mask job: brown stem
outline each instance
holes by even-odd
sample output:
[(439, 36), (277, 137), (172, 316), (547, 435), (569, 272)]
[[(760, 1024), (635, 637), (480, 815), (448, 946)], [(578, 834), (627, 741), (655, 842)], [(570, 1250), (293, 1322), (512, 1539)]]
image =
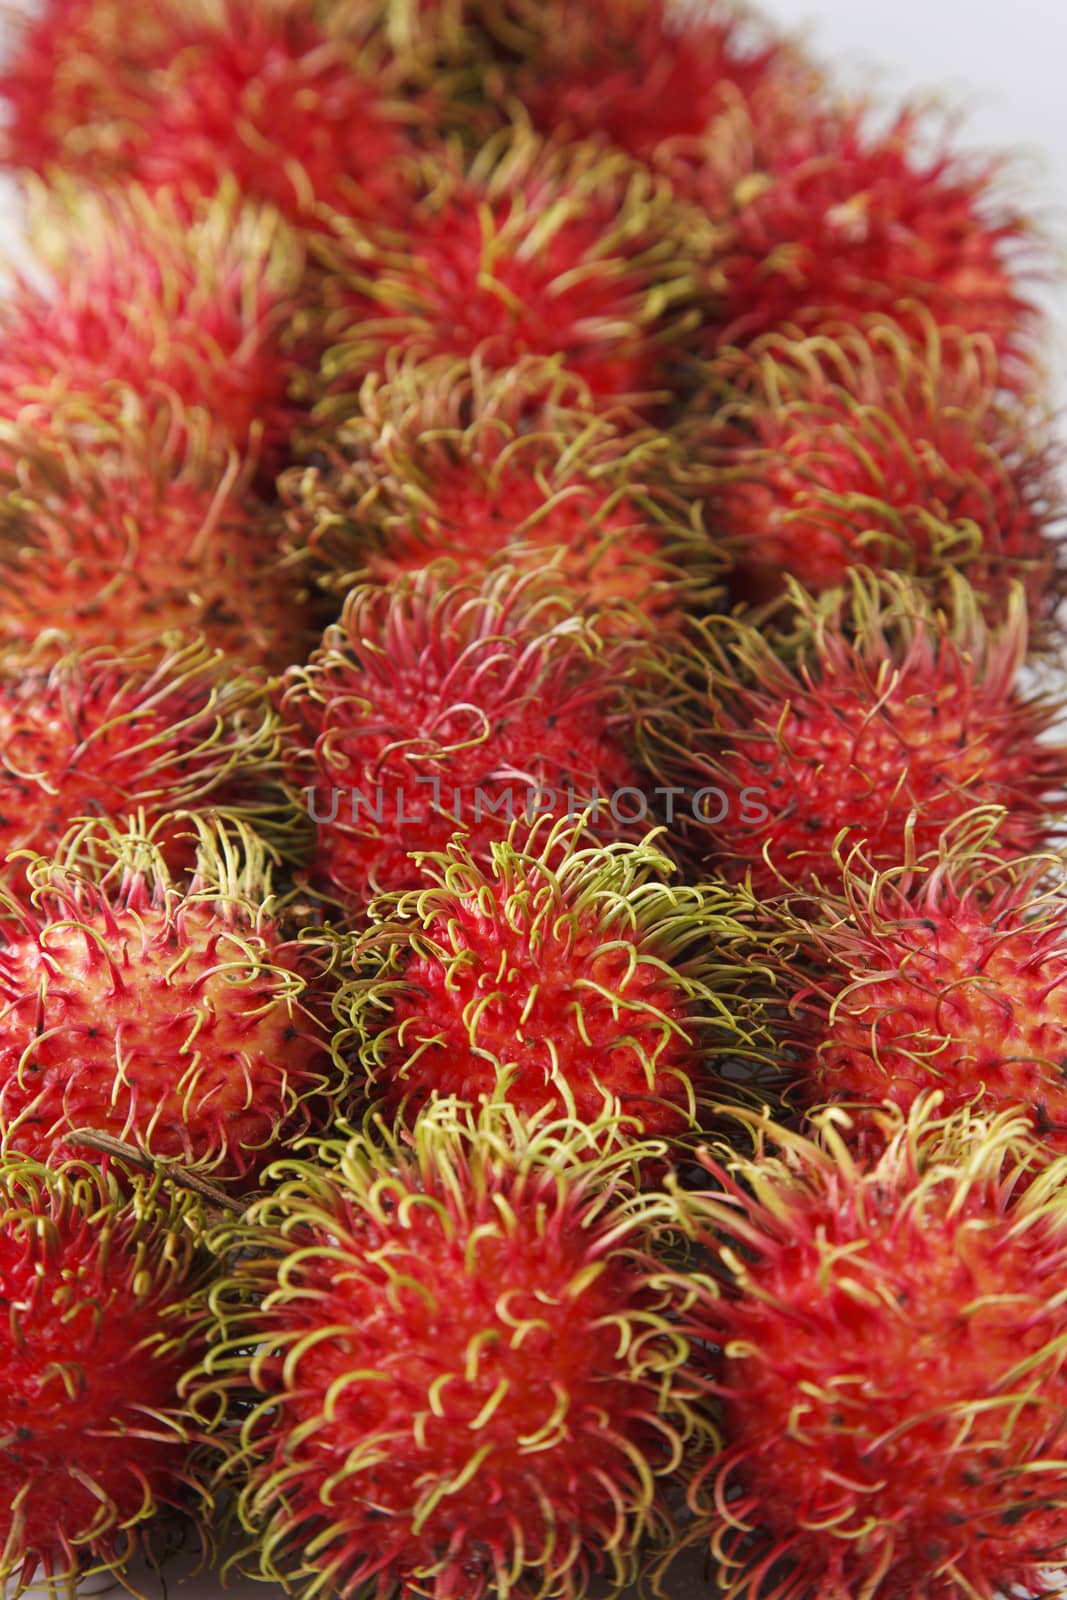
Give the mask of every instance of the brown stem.
[(76, 1129), (66, 1136), (67, 1143), (114, 1157), (143, 1170), (159, 1174), (168, 1180), (201, 1195), (208, 1202), (222, 1210), (241, 1215), (245, 1209), (244, 1205), (195, 1172), (171, 1162), (158, 1160), (143, 1150), (107, 1133), (91, 1129)]

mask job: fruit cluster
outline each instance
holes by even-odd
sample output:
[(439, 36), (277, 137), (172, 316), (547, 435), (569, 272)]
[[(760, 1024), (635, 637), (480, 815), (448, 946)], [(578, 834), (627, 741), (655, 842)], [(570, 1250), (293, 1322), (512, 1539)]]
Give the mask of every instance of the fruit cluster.
[(993, 161), (962, 155), (929, 112), (883, 112), (842, 92), (804, 50), (726, 0), (47, 0), (18, 21), (1, 79), (0, 160), (19, 180), (35, 262), (0, 304), (0, 1396), (0, 1583), (60, 1590), (193, 1542), (312, 1600), (581, 1600), (644, 1580), (667, 1596), (682, 1552), (702, 1551), (708, 1590), (745, 1600), (978, 1600), (1055, 1592), (1067, 1547), (1067, 751), (1055, 740), (1065, 521), (1033, 297), (1053, 255)]

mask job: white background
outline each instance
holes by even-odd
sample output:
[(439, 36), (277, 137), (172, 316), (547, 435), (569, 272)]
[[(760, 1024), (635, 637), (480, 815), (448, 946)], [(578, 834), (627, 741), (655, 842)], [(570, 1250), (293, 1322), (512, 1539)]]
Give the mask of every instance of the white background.
[[(884, 99), (935, 91), (943, 103), (965, 112), (960, 141), (977, 148), (1017, 153), (1020, 190), (1043, 229), (1067, 242), (1067, 3), (1063, 0), (840, 0), (766, 0), (764, 14), (790, 30), (798, 30), (816, 57), (832, 65), (837, 85), (872, 92)], [(1044, 296), (1056, 319), (1048, 350), (1050, 377), (1058, 392), (1067, 400), (1067, 267), (1061, 284), (1050, 286)], [(203, 1578), (172, 1586), (186, 1600), (217, 1600), (218, 1583)], [(677, 1600), (711, 1600), (711, 1586), (694, 1575), (677, 1586)], [(271, 1600), (275, 1592), (264, 1585), (240, 1584), (225, 1591), (232, 1597)], [(14, 205), (9, 192), (0, 192), (0, 217), (9, 247), (13, 236)], [(159, 1587), (142, 1578), (145, 1594), (152, 1598)], [(128, 0), (132, 7), (152, 0)]]

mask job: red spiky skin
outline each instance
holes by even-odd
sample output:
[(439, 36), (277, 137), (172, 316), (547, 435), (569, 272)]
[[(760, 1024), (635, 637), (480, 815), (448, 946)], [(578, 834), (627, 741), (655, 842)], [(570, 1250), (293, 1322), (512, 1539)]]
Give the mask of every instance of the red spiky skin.
[(842, 342), (833, 365), (825, 347), (771, 345), (759, 365), (740, 371), (738, 388), (711, 422), (696, 426), (694, 445), (714, 473), (707, 504), (708, 523), (729, 543), (736, 566), (729, 583), (735, 595), (755, 603), (780, 595), (787, 574), (813, 593), (834, 587), (852, 566), (905, 570), (932, 581), (945, 566), (965, 571), (992, 621), (1002, 613), (1011, 581), (1024, 583), (1032, 617), (1050, 616), (1060, 592), (1058, 524), (1062, 514), (1040, 419), (997, 403), (979, 349), (959, 340), (941, 340), (913, 360), (884, 328), (882, 340)]
[(1040, 894), (1037, 873), (991, 875), (986, 861), (976, 874), (940, 867), (909, 893), (889, 882), (873, 898), (863, 892), (850, 895), (847, 916), (815, 931), (808, 977), (791, 997), (789, 1034), (800, 1059), (799, 1093), (809, 1104), (835, 1099), (875, 1105), (888, 1100), (906, 1110), (923, 1091), (940, 1090), (946, 1113), (976, 1101), (993, 1111), (1011, 1107), (1031, 1118), (1050, 1152), (1067, 1152), (1067, 1104), (1062, 1065), (1067, 1055), (1067, 909), (1057, 897)]
[(410, 154), (404, 126), (416, 114), (413, 100), (402, 108), (381, 88), (381, 66), (358, 37), (322, 30), (303, 7), (250, 0), (223, 0), (212, 18), (191, 16), (176, 2), (157, 5), (131, 29), (129, 15), (111, 0), (50, 0), (45, 15), (23, 30), (13, 60), (0, 81), (0, 97), (10, 107), (4, 154), (9, 164), (44, 174), (57, 167), (92, 182), (113, 176), (184, 196), (213, 195), (224, 175), (232, 177), (245, 197), (270, 203), (295, 222), (314, 225), (333, 209), (350, 216), (399, 208), (404, 158)]
[(65, 659), (46, 672), (12, 660), (0, 678), (0, 869), (9, 886), (23, 882), (23, 867), (6, 859), (11, 851), (32, 849), (49, 854), (75, 821), (94, 815), (118, 820), (141, 811), (147, 824), (161, 824), (159, 839), (172, 868), (192, 860), (187, 830), (176, 812), (214, 810), (268, 815), (274, 739), (273, 722), (259, 686), (228, 677), (222, 659), (194, 646), (122, 657), (101, 649)]
[(284, 447), (300, 410), (288, 397), (291, 363), (279, 343), (293, 310), (299, 268), (294, 258), (274, 266), (267, 260), (274, 223), (219, 204), (201, 227), (188, 231), (174, 212), (156, 211), (134, 198), (127, 207), (118, 200), (85, 221), (86, 237), (72, 239), (46, 290), (22, 279), (8, 291), (0, 318), (0, 413), (12, 419), (31, 410), (38, 425), (87, 405), (95, 415), (121, 419), (130, 393), (150, 415), (173, 407), (175, 401), (209, 416), (222, 440), (244, 451), (253, 446), (271, 457)]
[(643, 780), (624, 747), (628, 718), (616, 708), (613, 684), (630, 669), (626, 655), (597, 654), (595, 630), (566, 625), (559, 608), (524, 611), (525, 586), (507, 573), (484, 591), (473, 586), (437, 587), (432, 579), (407, 588), (356, 589), (306, 669), (293, 669), (282, 709), (290, 724), (290, 776), (305, 792), (318, 836), (312, 871), (351, 908), (361, 908), (377, 892), (416, 887), (421, 875), (409, 852), (443, 850), (459, 825), (476, 861), (487, 862), (492, 842), (506, 837), (512, 824), (538, 814), (579, 816), (590, 802), (598, 807), (593, 830), (618, 835), (643, 806), (632, 793), (616, 805), (625, 820), (615, 821), (609, 806), (620, 789), (641, 791)]
[(591, 146), (546, 146), (526, 130), (486, 146), (466, 169), (449, 147), (431, 151), (423, 161), (412, 211), (402, 230), (370, 226), (347, 231), (343, 245), (327, 251), (325, 332), (337, 339), (322, 368), (332, 392), (347, 394), (369, 374), (395, 371), (403, 360), (476, 360), (494, 373), (546, 362), (546, 389), (561, 371), (583, 382), (591, 404), (616, 399), (644, 409), (663, 402), (675, 375), (682, 339), (699, 321), (696, 259), (700, 254), (701, 217), (677, 206), (669, 189), (636, 164)]
[(715, 271), (721, 290), (720, 320), (712, 335), (715, 348), (747, 342), (769, 331), (795, 326), (807, 334), (838, 325), (858, 325), (877, 312), (893, 317), (919, 343), (925, 338), (927, 320), (987, 337), (1003, 362), (1002, 380), (1025, 387), (1033, 375), (1023, 354), (1037, 314), (1022, 293), (1015, 265), (1025, 256), (1026, 224), (994, 198), (991, 172), (948, 153), (925, 155), (921, 149), (922, 131), (914, 114), (905, 112), (884, 136), (868, 134), (860, 115), (819, 119), (786, 142), (762, 180), (751, 179), (755, 192), (739, 206)]
[(5, 1225), (0, 1241), (0, 1284), (7, 1311), (0, 1332), (0, 1436), (0, 1536), (4, 1574), (27, 1582), (38, 1566), (61, 1581), (97, 1564), (121, 1568), (153, 1510), (193, 1508), (196, 1489), (190, 1466), (190, 1432), (178, 1401), (178, 1381), (199, 1350), (190, 1298), (203, 1278), (180, 1207), (153, 1202), (143, 1186), (126, 1202), (92, 1170), (77, 1163), (49, 1175), (32, 1163), (5, 1157), (0, 1163)]
[(136, 451), (102, 451), (96, 459), (84, 448), (58, 461), (43, 451), (33, 463), (33, 442), (19, 451), (15, 491), (0, 499), (0, 568), (5, 598), (0, 615), (0, 646), (34, 648), (35, 659), (60, 658), (72, 648), (107, 644), (117, 650), (135, 649), (167, 635), (197, 633), (234, 663), (280, 670), (305, 656), (317, 636), (315, 608), (298, 575), (282, 566), (283, 528), (275, 514), (225, 471), (193, 473)]
[(1049, 1593), (1043, 1580), (1067, 1542), (1067, 1481), (1063, 1453), (1067, 1376), (1061, 1355), (1067, 1327), (1061, 1296), (1067, 1235), (1062, 1202), (1013, 1191), (1014, 1175), (998, 1168), (1038, 1153), (1002, 1134), (991, 1141), (989, 1160), (977, 1154), (984, 1131), (970, 1123), (938, 1174), (936, 1143), (919, 1156), (896, 1143), (877, 1165), (860, 1173), (832, 1155), (791, 1154), (790, 1166), (745, 1162), (742, 1172), (762, 1179), (758, 1197), (718, 1168), (711, 1169), (726, 1191), (695, 1229), (717, 1267), (690, 1331), (719, 1349), (711, 1373), (723, 1404), (726, 1448), (697, 1472), (692, 1497), (702, 1507), (724, 1590), (748, 1600), (773, 1594), (792, 1600), (818, 1593), (827, 1600), (960, 1600), (1011, 1592)]
[(1034, 851), (1050, 838), (1067, 775), (1065, 749), (1043, 741), (1057, 710), (1043, 699), (1028, 699), (1014, 681), (1026, 647), (1018, 612), (1013, 629), (988, 651), (929, 623), (920, 623), (912, 639), (895, 651), (875, 636), (853, 643), (839, 619), (819, 634), (817, 644), (795, 671), (766, 651), (756, 678), (717, 686), (701, 721), (696, 707), (674, 769), (689, 787), (718, 784), (730, 798), (722, 821), (707, 820), (724, 807), (715, 796), (691, 831), (697, 848), (737, 882), (750, 873), (757, 893), (768, 898), (792, 889), (840, 886), (843, 862), (854, 848), (874, 868), (891, 868), (936, 847), (943, 829), (980, 805), (1008, 808), (990, 849), (1007, 859)]
[(752, 21), (721, 6), (714, 16), (674, 20), (661, 2), (618, 5), (609, 0), (581, 4), (576, 0), (551, 0), (526, 19), (537, 30), (532, 55), (502, 76), (540, 129), (572, 137), (605, 139), (640, 160), (668, 171), (682, 193), (709, 204), (711, 166), (721, 162), (735, 124), (743, 137), (731, 170), (720, 172), (724, 195), (716, 216), (728, 210), (729, 192), (796, 122), (802, 112), (810, 115), (816, 75), (789, 45), (765, 34), (755, 46), (744, 36)]
[[(277, 1201), (259, 1205), (237, 1244), (236, 1271), (215, 1299), (224, 1340), (207, 1389), (245, 1401), (241, 1449), (248, 1466), (240, 1513), (266, 1577), (327, 1573), (338, 1595), (352, 1598), (373, 1583), (381, 1593), (419, 1593), (437, 1600), (483, 1600), (505, 1589), (519, 1600), (549, 1593), (580, 1600), (596, 1570), (613, 1565), (616, 1586), (632, 1575), (633, 1521), (650, 1517), (661, 1475), (684, 1428), (680, 1359), (655, 1288), (655, 1267), (619, 1206), (575, 1174), (572, 1160), (531, 1155), (521, 1164), (436, 1147), (422, 1124), (417, 1151), (401, 1150), (391, 1167), (355, 1148), (342, 1168), (295, 1163)], [(336, 1494), (336, 1473), (344, 1473), (345, 1493)]]
[(4, 1148), (52, 1162), (80, 1153), (67, 1139), (74, 1128), (101, 1131), (158, 1155), (209, 1169), (214, 1182), (242, 1182), (313, 1125), (311, 1102), (330, 1080), (323, 998), (308, 951), (287, 940), (275, 920), (249, 906), (212, 898), (196, 881), (188, 893), (134, 870), (111, 892), (70, 871), (42, 874), (34, 909), (20, 926), (7, 925), (0, 954), (0, 1118)]

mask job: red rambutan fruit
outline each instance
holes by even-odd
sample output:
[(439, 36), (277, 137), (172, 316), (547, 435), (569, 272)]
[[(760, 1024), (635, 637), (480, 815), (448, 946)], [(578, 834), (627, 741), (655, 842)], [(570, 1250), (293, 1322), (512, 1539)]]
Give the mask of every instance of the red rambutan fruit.
[[(908, 579), (854, 570), (845, 589), (816, 602), (795, 587), (788, 591), (800, 624), (783, 657), (783, 642), (737, 619), (707, 619), (692, 655), (692, 683), (683, 683), (672, 705), (654, 690), (643, 723), (645, 761), (659, 776), (689, 791), (707, 785), (707, 801), (680, 808), (679, 825), (697, 851), (737, 882), (748, 876), (757, 895), (840, 886), (843, 862), (856, 849), (874, 869), (899, 867), (935, 848), (944, 829), (978, 807), (1004, 808), (991, 849), (1006, 859), (1034, 852), (1050, 839), (1067, 782), (1067, 748), (1043, 741), (1061, 711), (1058, 703), (1017, 683), (1027, 644), (1025, 602), (1019, 587), (1010, 592), (1003, 627), (993, 631), (982, 622), (968, 586), (953, 575), (948, 609), (934, 609)], [(674, 682), (685, 675), (677, 661), (670, 671)]]
[(713, 546), (671, 482), (671, 441), (660, 430), (634, 427), (627, 414), (592, 416), (569, 410), (542, 414), (535, 425), (523, 416), (526, 386), (505, 383), (502, 393), (480, 399), (467, 378), (435, 385), (420, 367), (383, 386), (369, 378), (360, 395), (361, 412), (316, 446), (314, 466), (292, 468), (282, 485), (295, 542), (324, 573), (323, 582), (344, 592), (356, 581), (387, 582), (444, 561), (459, 578), (470, 579), (504, 564), (523, 571), (552, 565), (559, 579), (614, 632), (653, 631), (678, 619), (683, 604), (707, 603), (713, 593)]
[(30, 899), (22, 909), (10, 904), (0, 922), (0, 1115), (3, 1149), (52, 1162), (78, 1152), (77, 1129), (127, 1141), (145, 1154), (206, 1170), (216, 1183), (242, 1182), (318, 1122), (343, 1086), (343, 1075), (330, 1067), (327, 989), (321, 959), (289, 937), (274, 897), (266, 851), (246, 828), (210, 826), (187, 819), (198, 851), (189, 887), (176, 888), (150, 835), (92, 827), (93, 867), (83, 861), (85, 839), (75, 834), (56, 858), (37, 856), (25, 867)]
[(585, 1596), (592, 1574), (606, 1569), (613, 1594), (635, 1574), (640, 1537), (664, 1526), (663, 1483), (688, 1444), (709, 1434), (687, 1371), (688, 1347), (671, 1325), (672, 1300), (658, 1289), (664, 1275), (650, 1248), (658, 1200), (635, 1196), (624, 1175), (627, 1157), (590, 1157), (590, 1130), (563, 1123), (529, 1134), (495, 1107), (475, 1121), (442, 1102), (420, 1118), (409, 1140), (356, 1137), (323, 1145), (318, 1161), (278, 1163), (279, 1186), (222, 1235), (234, 1266), (212, 1297), (216, 1319), (203, 1375), (191, 1383), (195, 1411), (213, 1420), (236, 1400), (244, 1424), (220, 1438), (232, 1461), (251, 1569), (312, 1595), (327, 1587), (339, 1595), (416, 1593), (440, 1600)]
[(58, 169), (92, 182), (116, 176), (183, 197), (214, 194), (223, 176), (234, 181), (244, 198), (273, 205), (292, 221), (310, 225), (334, 209), (350, 216), (379, 213), (399, 198), (408, 146), (405, 130), (419, 115), (418, 97), (399, 98), (382, 31), (370, 9), (357, 27), (357, 9), (320, 22), (305, 0), (213, 0), (209, 5), (165, 0), (134, 21), (110, 0), (49, 0), (44, 13), (22, 29), (0, 88), (9, 116), (2, 152), (5, 163), (47, 175)]
[(125, 1198), (112, 1180), (80, 1162), (49, 1170), (28, 1159), (0, 1158), (0, 1278), (6, 1313), (0, 1325), (0, 1437), (0, 1576), (16, 1593), (43, 1577), (52, 1592), (73, 1591), (75, 1580), (97, 1571), (121, 1575), (136, 1554), (163, 1554), (165, 1513), (205, 1518), (210, 1502), (194, 1461), (195, 1431), (178, 1397), (179, 1380), (201, 1351), (195, 1330), (203, 1315), (199, 1297), (207, 1277), (196, 1246), (204, 1225), (198, 1201), (135, 1178)]
[(0, 414), (41, 427), (80, 422), (83, 413), (121, 423), (131, 406), (137, 414), (177, 405), (208, 417), (222, 442), (273, 456), (286, 444), (299, 410), (288, 394), (292, 363), (281, 347), (297, 305), (304, 269), (298, 242), (274, 213), (239, 206), (231, 191), (206, 204), (193, 221), (184, 223), (174, 207), (133, 189), (105, 196), (74, 195), (69, 189), (43, 201), (32, 237), (50, 280), (45, 286), (22, 279), (14, 285), (0, 312)]
[(340, 984), (336, 1014), (348, 1024), (335, 1043), (340, 1054), (356, 1049), (372, 1095), (381, 1096), (392, 1113), (416, 1114), (430, 1098), (451, 1097), (477, 1105), (502, 1097), (527, 1118), (545, 1110), (589, 1123), (622, 1116), (638, 1136), (675, 1137), (696, 1125), (698, 1099), (706, 1096), (715, 1057), (745, 1055), (750, 1034), (740, 989), (748, 972), (738, 952), (746, 939), (729, 890), (710, 884), (699, 890), (670, 884), (674, 864), (648, 844), (581, 848), (581, 829), (565, 821), (548, 830), (535, 828), (521, 850), (512, 841), (492, 845), (490, 866), (477, 865), (461, 841), (421, 863), (426, 887), (375, 902), (368, 929), (351, 943), (355, 979)]
[(843, 897), (824, 905), (819, 920), (795, 924), (799, 945), (784, 974), (790, 1014), (783, 1028), (798, 1065), (797, 1094), (806, 1103), (847, 1100), (861, 1125), (859, 1106), (890, 1101), (906, 1111), (923, 1092), (938, 1089), (946, 1113), (975, 1102), (992, 1111), (1010, 1107), (1031, 1120), (1050, 1152), (1067, 1153), (1067, 1100), (1062, 1069), (1067, 1053), (1067, 904), (1060, 881), (1049, 881), (1055, 862), (1040, 858), (1009, 864), (991, 862), (980, 852), (949, 850), (920, 874), (845, 875)]
[(427, 154), (420, 165), (413, 211), (403, 229), (337, 222), (337, 237), (313, 241), (326, 267), (322, 310), (308, 313), (314, 343), (328, 347), (322, 363), (322, 384), (334, 403), (319, 412), (354, 411), (353, 393), (369, 373), (395, 372), (401, 362), (443, 356), (462, 362), (476, 356), (493, 371), (541, 367), (546, 389), (561, 372), (576, 375), (588, 388), (591, 403), (620, 400), (642, 407), (671, 401), (687, 339), (700, 324), (699, 268), (710, 249), (701, 215), (673, 200), (669, 186), (626, 157), (594, 146), (545, 144), (527, 129), (509, 129), (489, 140), (469, 163), (450, 144)]
[(774, 152), (780, 138), (812, 115), (819, 89), (819, 75), (798, 49), (737, 5), (715, 4), (688, 15), (660, 0), (513, 0), (508, 6), (487, 8), (507, 21), (498, 36), (509, 46), (497, 71), (497, 93), (518, 101), (538, 129), (570, 138), (603, 140), (670, 176), (680, 194), (710, 203), (709, 171), (716, 169), (723, 189), (723, 205), (708, 207), (715, 216), (726, 212), (731, 189)]
[(129, 415), (120, 431), (98, 426), (93, 444), (59, 433), (39, 437), (28, 427), (0, 423), (0, 477), (0, 646), (33, 646), (36, 659), (59, 658), (74, 647), (106, 644), (120, 651), (181, 634), (199, 633), (232, 662), (280, 670), (305, 656), (320, 630), (298, 557), (287, 559), (288, 537), (281, 513), (258, 499), (248, 482), (255, 464), (223, 457), (196, 444), (197, 425), (181, 413), (164, 410), (148, 425)]
[(1037, 313), (1021, 288), (1034, 254), (1034, 228), (998, 194), (996, 162), (966, 159), (934, 140), (915, 111), (904, 111), (887, 132), (871, 132), (861, 112), (810, 120), (780, 146), (766, 172), (752, 176), (735, 197), (736, 210), (712, 275), (721, 298), (718, 321), (712, 327), (715, 348), (748, 342), (769, 331), (798, 329), (804, 335), (842, 324), (862, 325), (872, 314), (886, 314), (921, 344), (931, 317), (936, 324), (987, 337), (1001, 361), (1001, 381), (1026, 389), (1033, 378), (1028, 353)]
[(909, 344), (891, 323), (860, 332), (845, 330), (838, 341), (818, 337), (799, 343), (772, 337), (734, 363), (719, 362), (710, 418), (697, 420), (685, 433), (689, 450), (708, 471), (706, 520), (735, 560), (730, 586), (741, 599), (760, 601), (781, 594), (787, 574), (813, 592), (837, 585), (851, 566), (906, 570), (936, 586), (945, 570), (962, 569), (989, 617), (1001, 616), (1011, 581), (1023, 582), (1033, 617), (1049, 619), (1062, 592), (1061, 497), (1054, 481), (1048, 430), (1042, 418), (998, 391), (996, 364), (986, 342), (931, 327), (922, 350)]
[(306, 667), (291, 668), (281, 710), (289, 725), (289, 777), (303, 791), (318, 835), (311, 870), (349, 908), (361, 908), (378, 892), (418, 887), (422, 875), (410, 852), (442, 851), (456, 832), (462, 833), (473, 859), (486, 865), (492, 843), (508, 837), (513, 824), (542, 815), (577, 817), (593, 808), (593, 834), (647, 832), (649, 805), (625, 742), (630, 729), (629, 713), (620, 706), (619, 684), (645, 659), (628, 641), (607, 642), (556, 587), (503, 568), (481, 584), (440, 585), (432, 572), (392, 585), (357, 587)]
[(9, 856), (22, 848), (48, 855), (76, 822), (96, 816), (120, 821), (135, 814), (163, 828), (156, 838), (173, 870), (190, 859), (187, 812), (205, 812), (243, 819), (274, 836), (296, 831), (301, 822), (280, 781), (278, 721), (261, 682), (235, 676), (226, 657), (196, 641), (117, 654), (103, 647), (71, 655), (47, 668), (19, 656), (0, 660), (0, 866), (9, 884), (19, 882), (19, 866)]
[(876, 1164), (857, 1168), (838, 1134), (840, 1111), (821, 1114), (810, 1139), (766, 1123), (756, 1128), (754, 1156), (705, 1161), (720, 1190), (677, 1195), (691, 1234), (710, 1255), (709, 1271), (686, 1279), (696, 1299), (685, 1330), (703, 1346), (723, 1412), (724, 1450), (689, 1459), (690, 1496), (725, 1592), (742, 1600), (798, 1600), (816, 1594), (828, 1600), (993, 1600), (994, 1593), (1050, 1593), (1044, 1580), (1067, 1544), (1067, 1469), (1064, 1465), (1067, 1317), (1062, 1288), (1067, 1257), (1066, 1163), (1062, 1157), (1029, 1182), (1045, 1152), (1012, 1117), (940, 1119), (920, 1105), (907, 1120), (886, 1114), (886, 1146)]

